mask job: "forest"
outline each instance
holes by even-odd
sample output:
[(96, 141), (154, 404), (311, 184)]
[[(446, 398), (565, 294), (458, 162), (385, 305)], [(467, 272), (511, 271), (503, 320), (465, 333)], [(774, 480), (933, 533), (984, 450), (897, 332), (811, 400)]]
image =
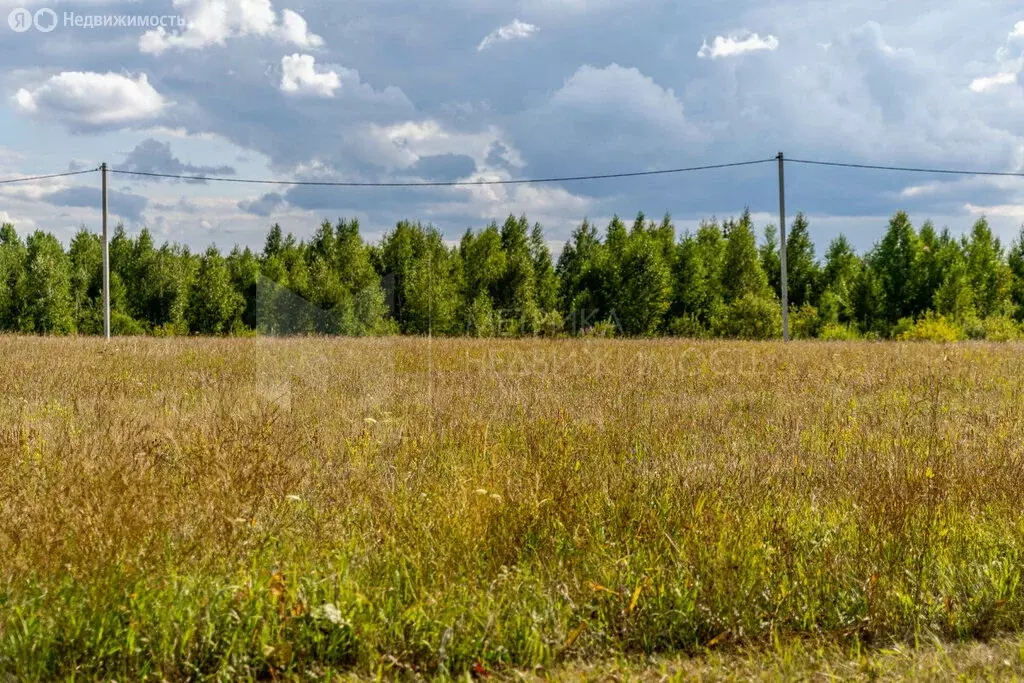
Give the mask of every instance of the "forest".
[[(596, 336), (770, 339), (782, 336), (780, 243), (775, 225), (766, 227), (760, 240), (748, 210), (740, 218), (704, 221), (696, 231), (678, 236), (670, 217), (653, 222), (640, 213), (630, 226), (616, 216), (602, 233), (587, 220), (575, 230), (555, 261), (540, 225), (521, 217), (466, 232), (457, 245), (447, 243), (437, 228), (402, 220), (377, 245), (364, 242), (357, 220), (325, 221), (307, 242), (272, 226), (261, 252), (236, 247), (225, 256), (214, 246), (198, 254), (179, 244), (156, 245), (148, 229), (131, 236), (119, 225), (110, 241), (112, 329), (115, 335), (420, 335), (496, 337), (545, 336)], [(805, 215), (796, 216), (786, 245), (792, 333), (797, 339), (1010, 340), (1024, 338), (1024, 229), (1011, 246), (1003, 246), (982, 217), (962, 238), (926, 222), (917, 230), (905, 212), (893, 215), (883, 238), (868, 252), (858, 255), (844, 236), (833, 240), (819, 259)], [(81, 228), (66, 248), (54, 235), (39, 231), (22, 238), (10, 223), (0, 227), (0, 332), (57, 335), (102, 333), (102, 243), (96, 234)]]

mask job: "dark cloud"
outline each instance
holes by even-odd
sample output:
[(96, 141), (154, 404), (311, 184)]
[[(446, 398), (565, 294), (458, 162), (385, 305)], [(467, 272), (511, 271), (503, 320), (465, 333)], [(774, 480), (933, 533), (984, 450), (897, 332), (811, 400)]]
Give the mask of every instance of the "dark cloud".
[(149, 173), (198, 176), (215, 176), (234, 175), (236, 172), (234, 167), (228, 165), (216, 166), (205, 166), (182, 162), (172, 152), (170, 144), (150, 138), (138, 144), (125, 158), (118, 168), (122, 170)]
[[(42, 196), (43, 201), (55, 206), (95, 208), (98, 212), (102, 205), (102, 195), (98, 188), (79, 186), (64, 189)], [(108, 203), (109, 211), (132, 222), (139, 222), (148, 203), (147, 198), (137, 195), (108, 189)]]
[(281, 194), (275, 193), (268, 193), (254, 199), (241, 201), (238, 205), (242, 211), (258, 216), (265, 217), (269, 216), (275, 211), (283, 207), (286, 203), (285, 199)]
[(426, 181), (441, 182), (453, 182), (469, 176), (477, 170), (475, 161), (470, 157), (464, 155), (450, 154), (421, 157), (416, 164), (409, 169), (409, 174), (421, 178)]

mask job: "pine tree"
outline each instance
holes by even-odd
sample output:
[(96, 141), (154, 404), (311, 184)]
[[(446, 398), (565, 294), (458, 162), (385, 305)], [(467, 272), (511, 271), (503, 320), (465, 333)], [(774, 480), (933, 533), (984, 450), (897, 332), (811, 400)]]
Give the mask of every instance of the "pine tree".
[(943, 273), (942, 281), (933, 294), (931, 305), (936, 312), (949, 317), (958, 322), (966, 321), (976, 315), (975, 299), (970, 279), (965, 255), (956, 241), (951, 239), (941, 245), (937, 244), (939, 251), (935, 256), (936, 267)]
[(1011, 308), (1011, 289), (1012, 275), (1004, 260), (1003, 250), (999, 240), (995, 238), (985, 218), (981, 218), (975, 224), (965, 246), (967, 273), (974, 296), (975, 305), (978, 315), (983, 318), (1006, 314)]
[(760, 298), (768, 298), (770, 292), (767, 278), (761, 264), (750, 214), (748, 209), (739, 220), (726, 222), (726, 241), (724, 271), (727, 275), (722, 279), (724, 300), (727, 304), (739, 300), (748, 294)]
[(530, 240), (530, 251), (534, 270), (536, 298), (538, 306), (545, 315), (558, 309), (559, 284), (552, 258), (551, 252), (544, 238), (543, 230), (538, 222), (532, 229)]
[(947, 230), (941, 237), (936, 231), (931, 221), (926, 221), (919, 233), (921, 246), (920, 269), (921, 279), (917, 305), (918, 309), (928, 309), (933, 307), (936, 294), (944, 282), (946, 274), (940, 262), (940, 254), (950, 238)]
[(601, 245), (598, 239), (596, 229), (585, 219), (581, 226), (573, 231), (558, 260), (557, 271), (560, 287), (560, 302), (561, 310), (572, 332), (578, 332), (582, 328), (592, 325), (597, 313), (596, 309), (600, 301), (600, 274), (599, 265)]
[(815, 291), (820, 275), (820, 270), (816, 261), (814, 245), (810, 238), (808, 221), (803, 213), (798, 213), (787, 239), (787, 266), (789, 301), (791, 306), (798, 308), (807, 304), (812, 304), (815, 299)]
[(819, 313), (822, 322), (847, 324), (856, 320), (855, 297), (857, 286), (862, 274), (862, 263), (845, 236), (841, 235), (830, 243), (825, 259), (818, 286), (821, 292), (818, 303)]
[(893, 325), (903, 318), (915, 318), (922, 313), (920, 293), (923, 277), (921, 266), (921, 245), (920, 240), (906, 213), (901, 211), (891, 219), (887, 233), (869, 256), (872, 270), (877, 276), (881, 297), (880, 312), (887, 324)]

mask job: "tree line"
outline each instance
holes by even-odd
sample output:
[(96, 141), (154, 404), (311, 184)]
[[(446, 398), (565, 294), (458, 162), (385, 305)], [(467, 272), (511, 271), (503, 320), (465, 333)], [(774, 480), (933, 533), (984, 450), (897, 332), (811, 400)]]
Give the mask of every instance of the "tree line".
[[(654, 222), (639, 214), (630, 226), (616, 216), (601, 234), (588, 220), (574, 230), (556, 262), (539, 226), (520, 216), (465, 233), (457, 245), (449, 245), (435, 227), (402, 220), (377, 244), (365, 243), (357, 220), (325, 221), (307, 242), (272, 226), (261, 251), (236, 247), (225, 256), (213, 246), (198, 254), (179, 244), (156, 245), (148, 229), (132, 237), (119, 225), (110, 242), (112, 329), (118, 335), (233, 335), (260, 334), (528, 336), (593, 335), (770, 338), (781, 336), (781, 261), (777, 228), (768, 225), (759, 244), (749, 210), (736, 219), (703, 221), (697, 230), (678, 236), (669, 216)], [(858, 254), (844, 236), (833, 240), (819, 260), (805, 215), (795, 217), (786, 248), (793, 334), (798, 338), (967, 338), (1014, 339), (1024, 334), (1024, 233), (1006, 249), (983, 218), (962, 238), (925, 222), (918, 231), (902, 211), (891, 218), (885, 236), (868, 253)], [(53, 235), (38, 230), (23, 240), (9, 223), (0, 227), (0, 332), (99, 335), (102, 331), (102, 243), (97, 235), (81, 229), (66, 248)]]

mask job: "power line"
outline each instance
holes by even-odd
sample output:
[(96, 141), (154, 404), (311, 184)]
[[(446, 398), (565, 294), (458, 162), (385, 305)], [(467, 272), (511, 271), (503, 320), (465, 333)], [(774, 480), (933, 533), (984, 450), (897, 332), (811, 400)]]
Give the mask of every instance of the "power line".
[(862, 164), (796, 159), (786, 157), (785, 161), (790, 163), (871, 170), (877, 170), (916, 173), (974, 176), (1017, 177), (1024, 177), (1024, 172), (1005, 172), (943, 169)]
[[(388, 182), (326, 181), (299, 181), (275, 179), (258, 179), (203, 176), (110, 169), (109, 173), (141, 177), (184, 180), (189, 181), (263, 185), (366, 188), (459, 187), (517, 185), (621, 179), (674, 174), (757, 165), (776, 161), (776, 158), (737, 162), (634, 172), (522, 179), (437, 182), (429, 181)], [(1024, 177), (1024, 172), (1007, 172), (865, 164), (789, 158), (785, 158), (786, 163), (866, 170), (965, 176), (1010, 177)], [(0, 185), (13, 184), (80, 175), (98, 172), (99, 168), (0, 180)]]
[(0, 180), (0, 185), (27, 182), (48, 179), (79, 175), (98, 172), (99, 168), (92, 168), (94, 169), (44, 175), (16, 178), (12, 179)]
[(267, 185), (365, 188), (441, 187), (512, 185), (549, 183), (629, 178), (672, 174), (746, 166), (775, 162), (775, 158), (740, 162), (658, 170), (591, 175), (526, 179), (437, 182), (343, 182), (317, 181), (298, 181), (263, 179), (251, 179), (184, 175), (109, 169), (109, 173), (147, 177), (187, 180), (201, 182), (216, 182)]

